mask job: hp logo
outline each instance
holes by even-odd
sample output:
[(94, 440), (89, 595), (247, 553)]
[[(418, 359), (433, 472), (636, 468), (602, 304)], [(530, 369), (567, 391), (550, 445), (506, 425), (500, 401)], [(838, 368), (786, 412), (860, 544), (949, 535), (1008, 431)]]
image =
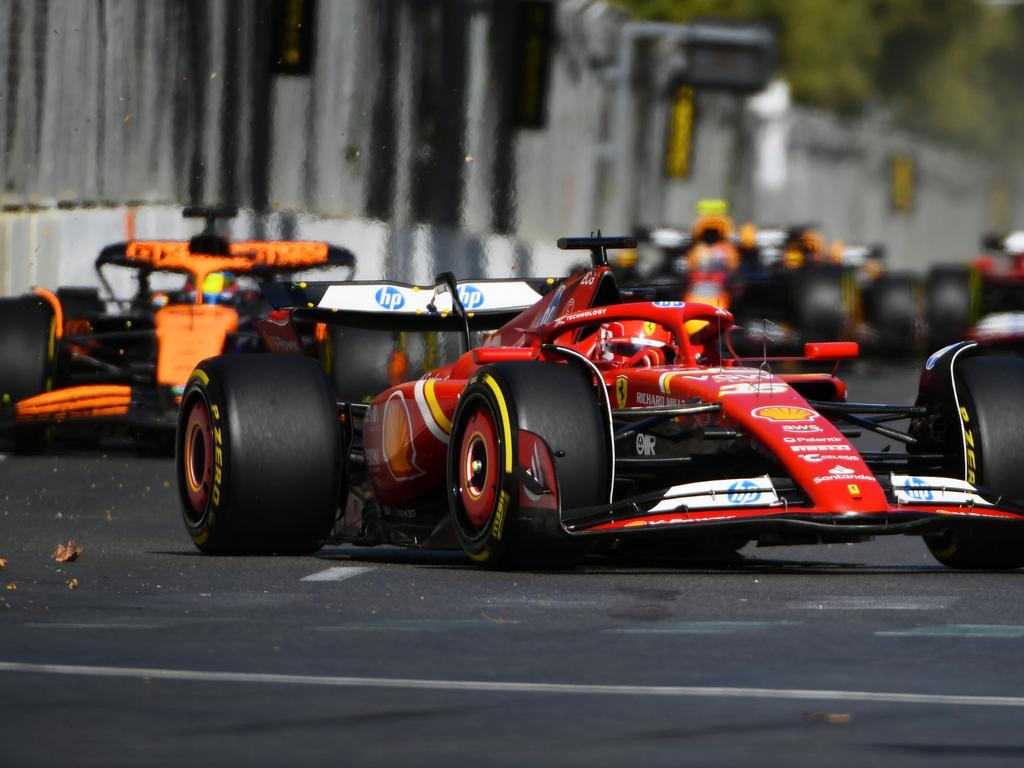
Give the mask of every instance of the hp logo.
[(400, 290), (392, 286), (384, 286), (377, 291), (375, 295), (376, 302), (383, 308), (388, 311), (395, 311), (401, 308), (406, 302)]
[[(753, 504), (760, 500), (762, 493), (759, 489), (757, 484), (749, 480), (739, 480), (729, 485), (728, 501), (735, 504)], [(746, 489), (753, 489), (749, 491)]]
[(922, 479), (918, 477), (910, 477), (904, 484), (904, 491), (914, 500), (927, 502), (933, 500), (933, 492), (927, 487), (927, 483)]
[(484, 295), (482, 291), (474, 286), (466, 284), (458, 286), (458, 296), (461, 303), (466, 310), (474, 310), (480, 307), (484, 301)]

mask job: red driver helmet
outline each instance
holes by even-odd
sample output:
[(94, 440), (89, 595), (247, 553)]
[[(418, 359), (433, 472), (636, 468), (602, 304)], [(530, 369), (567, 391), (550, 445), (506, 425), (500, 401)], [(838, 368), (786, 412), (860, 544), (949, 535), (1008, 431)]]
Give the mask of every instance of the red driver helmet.
[(649, 367), (669, 363), (675, 358), (675, 351), (672, 345), (673, 338), (670, 331), (658, 323), (639, 320), (625, 320), (602, 324), (598, 332), (598, 336), (593, 355), (596, 362), (605, 364), (610, 367), (635, 366)]

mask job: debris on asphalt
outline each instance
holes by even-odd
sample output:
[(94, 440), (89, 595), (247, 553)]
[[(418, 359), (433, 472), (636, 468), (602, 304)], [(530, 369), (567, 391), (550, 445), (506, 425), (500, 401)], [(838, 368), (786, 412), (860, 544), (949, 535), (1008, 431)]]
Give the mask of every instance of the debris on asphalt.
[(69, 589), (74, 590), (78, 588), (79, 583), (77, 578), (73, 578), (67, 581), (67, 585)]
[(7, 565), (7, 560), (3, 558), (0, 558), (0, 570), (6, 569)]
[(81, 556), (84, 550), (82, 546), (76, 544), (73, 540), (69, 540), (66, 545), (58, 544), (51, 557), (56, 561), (61, 562), (73, 562)]
[(15, 582), (11, 582), (6, 585), (6, 589), (9, 591), (17, 590), (17, 586)]
[(813, 723), (822, 723), (836, 725), (842, 725), (849, 724), (852, 718), (851, 714), (847, 713), (818, 713), (806, 712), (802, 714), (802, 721)]

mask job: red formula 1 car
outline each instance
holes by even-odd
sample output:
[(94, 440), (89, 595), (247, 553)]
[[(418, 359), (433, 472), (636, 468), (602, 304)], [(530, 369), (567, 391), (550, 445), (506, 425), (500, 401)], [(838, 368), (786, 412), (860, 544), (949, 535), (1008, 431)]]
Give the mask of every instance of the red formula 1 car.
[[(596, 238), (559, 240), (560, 247), (591, 250), (593, 265), (562, 281), (442, 281), (429, 288), (393, 283), (312, 284), (279, 290), (274, 303), (293, 307), (291, 315), (364, 328), (461, 329), (468, 347), (475, 329), (499, 327), (457, 361), (380, 392), (368, 405), (336, 401), (321, 368), (312, 360), (286, 355), (221, 356), (205, 360), (194, 371), (185, 392), (178, 423), (178, 480), (186, 527), (197, 548), (209, 553), (313, 552), (327, 541), (459, 549), (485, 567), (555, 567), (573, 564), (592, 550), (734, 548), (754, 539), (763, 545), (861, 541), (883, 534), (921, 534), (937, 560), (953, 567), (1009, 568), (1024, 565), (1024, 476), (1015, 465), (1024, 448), (1024, 359), (980, 355), (977, 345), (961, 344), (930, 358), (923, 374), (915, 406), (847, 403), (845, 386), (832, 372), (782, 373), (780, 358), (739, 359), (729, 351), (730, 314), (721, 308), (678, 301), (625, 303), (606, 264), (605, 248), (633, 246), (628, 238)], [(857, 354), (855, 342), (807, 344), (803, 360), (812, 365)], [(906, 452), (860, 451), (850, 440), (866, 429), (906, 444)]]

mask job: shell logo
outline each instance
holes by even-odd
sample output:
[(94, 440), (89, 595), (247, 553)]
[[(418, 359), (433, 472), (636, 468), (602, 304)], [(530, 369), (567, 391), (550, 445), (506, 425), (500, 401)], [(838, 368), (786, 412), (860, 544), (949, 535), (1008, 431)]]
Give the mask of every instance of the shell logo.
[(806, 408), (795, 406), (761, 406), (750, 412), (754, 417), (777, 422), (805, 422), (814, 420), (818, 418), (818, 414), (814, 411)]
[(398, 481), (413, 479), (425, 473), (417, 466), (411, 416), (404, 397), (401, 392), (395, 392), (388, 399), (384, 407), (382, 435), (382, 448), (387, 465), (393, 477)]

